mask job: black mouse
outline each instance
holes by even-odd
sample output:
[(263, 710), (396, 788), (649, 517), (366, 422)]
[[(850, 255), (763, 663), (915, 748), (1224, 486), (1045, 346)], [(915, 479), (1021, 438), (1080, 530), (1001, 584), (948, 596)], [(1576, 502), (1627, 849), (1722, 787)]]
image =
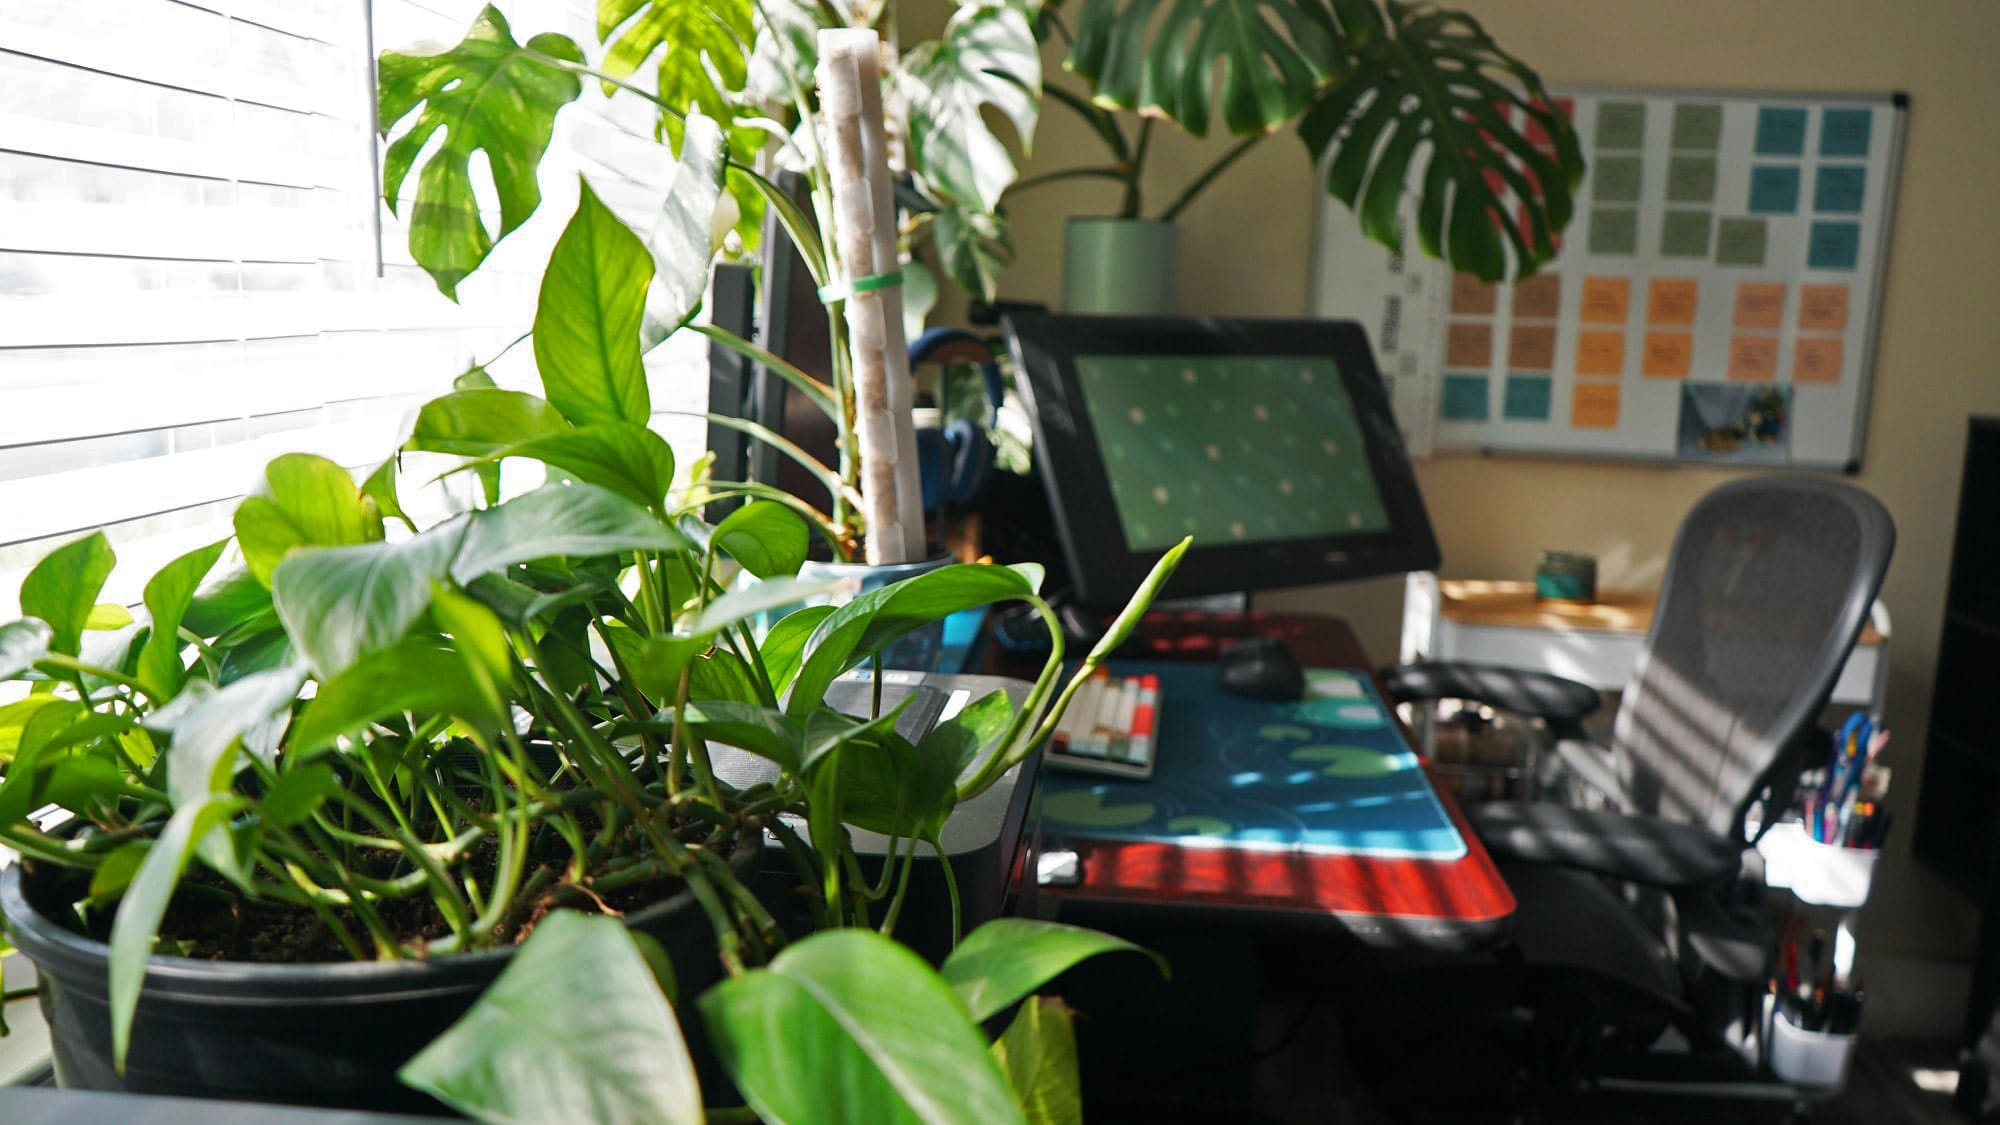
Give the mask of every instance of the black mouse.
[(1305, 685), (1304, 674), (1297, 660), (1284, 644), (1274, 638), (1258, 637), (1230, 643), (1221, 649), (1218, 664), (1218, 687), (1225, 692), (1270, 701), (1296, 701), (1303, 696)]

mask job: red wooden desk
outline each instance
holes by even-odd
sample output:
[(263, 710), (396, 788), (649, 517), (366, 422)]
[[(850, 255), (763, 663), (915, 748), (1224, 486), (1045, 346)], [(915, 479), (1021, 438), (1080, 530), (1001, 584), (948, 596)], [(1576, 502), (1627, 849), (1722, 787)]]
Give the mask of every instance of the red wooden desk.
[[(1067, 886), (1030, 886), (1035, 856), (1023, 863), (1019, 888), (1025, 907), (1044, 916), (1105, 916), (1119, 908), (1224, 914), (1255, 924), (1331, 922), (1369, 944), (1464, 948), (1492, 942), (1507, 933), (1515, 906), (1513, 897), (1448, 792), (1440, 789), (1437, 795), (1467, 845), (1465, 855), (1447, 860), (1179, 846), (1169, 843), (1096, 840), (1078, 835), (1036, 840), (1037, 846), (1075, 851), (1079, 861), (1078, 882)], [(1371, 668), (1346, 622), (1336, 618), (1265, 614), (1233, 615), (1178, 613), (1150, 615), (1139, 630), (1149, 658), (1213, 661), (1222, 643), (1254, 634), (1279, 638), (1307, 667)], [(1171, 721), (1172, 699), (1163, 700), (1164, 721)]]

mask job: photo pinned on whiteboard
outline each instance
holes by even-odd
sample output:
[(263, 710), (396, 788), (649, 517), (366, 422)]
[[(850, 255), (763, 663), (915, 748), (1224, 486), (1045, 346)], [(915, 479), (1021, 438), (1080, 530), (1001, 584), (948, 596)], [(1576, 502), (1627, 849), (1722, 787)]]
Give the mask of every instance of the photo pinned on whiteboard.
[(1791, 389), (1787, 386), (1750, 386), (1692, 382), (1683, 387), (1678, 428), (1678, 453), (1683, 458), (1752, 463), (1786, 463), (1789, 453), (1791, 409)]

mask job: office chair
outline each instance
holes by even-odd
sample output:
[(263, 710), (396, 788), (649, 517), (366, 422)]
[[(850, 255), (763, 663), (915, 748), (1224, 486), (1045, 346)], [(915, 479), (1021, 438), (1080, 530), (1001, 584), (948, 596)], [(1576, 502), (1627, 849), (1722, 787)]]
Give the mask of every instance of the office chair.
[[(1678, 530), (1646, 643), (1621, 701), (1608, 747), (1590, 742), (1581, 724), (1599, 702), (1588, 686), (1541, 673), (1445, 662), (1401, 666), (1384, 672), (1386, 688), (1400, 701), (1465, 699), (1547, 720), (1559, 767), (1601, 794), (1601, 808), (1551, 801), (1499, 801), (1469, 808), (1468, 817), (1519, 901), (1515, 943), (1504, 955), (1533, 1006), (1540, 1081), (1591, 1086), (1626, 1078), (1673, 1084), (1738, 1080), (1756, 1074), (1755, 1028), (1774, 949), (1754, 839), (1788, 807), (1808, 749), (1826, 745), (1816, 721), (1865, 622), (1894, 547), (1894, 525), (1880, 503), (1852, 485), (1804, 478), (1774, 477), (1733, 481), (1703, 496)], [(1668, 1028), (1676, 1029), (1687, 1050), (1662, 1051)]]

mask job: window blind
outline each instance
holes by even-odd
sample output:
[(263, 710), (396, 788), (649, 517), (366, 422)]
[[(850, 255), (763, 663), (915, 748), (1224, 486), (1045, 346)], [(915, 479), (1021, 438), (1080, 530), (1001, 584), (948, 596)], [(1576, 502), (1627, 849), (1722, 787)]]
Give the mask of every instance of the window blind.
[[(395, 449), (415, 408), (530, 328), (542, 265), (575, 203), (579, 174), (636, 229), (647, 230), (673, 168), (645, 105), (629, 97), (609, 101), (589, 83), (582, 103), (566, 112), (542, 170), (543, 208), (447, 301), (406, 254), (407, 228), (378, 201), (372, 77), (375, 50), (436, 50), (458, 42), (481, 3), (329, 0), (7, 0), (0, 13), (0, 267), (0, 621), (15, 616), (20, 577), (54, 545), (103, 526), (121, 559), (104, 599), (136, 603), (145, 579), (175, 555), (227, 536), (236, 499), (257, 485), (265, 462), (282, 452), (314, 451), (364, 474)], [(706, 352), (696, 340), (673, 340), (648, 357), (658, 424), (688, 464), (702, 447), (703, 424), (672, 413), (703, 408)], [(518, 36), (560, 30), (594, 52), (594, 7), (586, 0), (509, 3)], [(488, 368), (501, 385), (536, 389), (532, 358), (525, 344)]]

